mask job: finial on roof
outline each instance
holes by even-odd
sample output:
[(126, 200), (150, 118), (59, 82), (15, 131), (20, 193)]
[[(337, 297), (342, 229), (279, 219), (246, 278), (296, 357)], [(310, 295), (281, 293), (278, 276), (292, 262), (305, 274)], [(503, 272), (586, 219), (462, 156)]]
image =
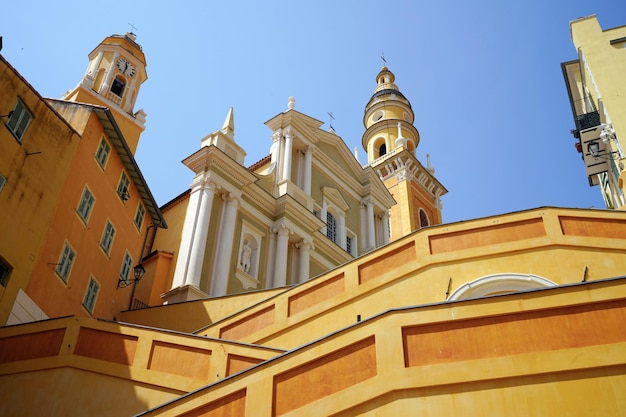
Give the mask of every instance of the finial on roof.
[(233, 107), (230, 107), (227, 115), (221, 130), (223, 130), (221, 131), (232, 139), (234, 136), (235, 125), (234, 124), (234, 112)]
[(292, 96), (291, 95), (288, 99), (288, 109), (290, 110), (294, 109), (295, 105), (295, 98)]
[(432, 174), (436, 173), (435, 172), (435, 169), (431, 166), (430, 159), (430, 154), (426, 154), (427, 162), (427, 171)]
[(127, 32), (126, 36), (128, 36), (131, 40), (136, 41), (136, 30), (138, 29), (134, 24), (130, 23), (128, 23), (131, 28), (131, 32)]
[(406, 146), (407, 140), (407, 139), (402, 136), (402, 127), (401, 122), (399, 122), (397, 123), (398, 131), (398, 135), (395, 141), (395, 146), (402, 146), (402, 147)]

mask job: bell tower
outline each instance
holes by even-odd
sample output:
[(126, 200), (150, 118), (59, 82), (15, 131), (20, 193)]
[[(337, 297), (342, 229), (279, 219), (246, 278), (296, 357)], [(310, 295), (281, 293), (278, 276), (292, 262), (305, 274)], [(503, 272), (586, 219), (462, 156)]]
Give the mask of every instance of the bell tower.
[(145, 57), (140, 46), (136, 41), (136, 36), (130, 32), (123, 35), (112, 35), (103, 40), (89, 55), (89, 63), (86, 73), (81, 81), (75, 88), (64, 95), (64, 100), (93, 104), (108, 107), (114, 115), (115, 119), (123, 134), (129, 147), (134, 154), (141, 134), (145, 128), (146, 113), (141, 109), (135, 112), (134, 107), (141, 85), (147, 78)]
[(397, 202), (390, 210), (390, 240), (394, 240), (406, 235), (422, 227), (442, 223), (440, 197), (448, 191), (435, 178), (428, 154), (426, 168), (416, 159), (415, 152), (420, 140), (419, 131), (413, 126), (414, 113), (408, 100), (399, 90), (395, 82), (395, 76), (385, 65), (376, 77), (377, 86), (365, 109), (363, 121), (365, 129), (362, 139), (362, 145), (368, 156), (368, 164), (375, 170)]

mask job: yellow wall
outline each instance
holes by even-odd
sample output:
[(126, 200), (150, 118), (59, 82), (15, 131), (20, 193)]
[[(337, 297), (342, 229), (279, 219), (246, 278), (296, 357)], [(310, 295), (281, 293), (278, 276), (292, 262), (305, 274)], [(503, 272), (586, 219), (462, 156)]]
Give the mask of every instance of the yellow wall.
[(227, 415), (234, 410), (240, 416), (361, 415), (404, 415), (417, 409), (433, 414), (506, 415), (619, 415), (626, 404), (626, 394), (621, 388), (625, 381), (626, 339), (618, 324), (626, 317), (626, 281), (619, 279), (497, 297), (393, 310), (351, 326), (250, 369), (217, 385), (205, 387), (173, 403), (160, 406), (145, 415), (176, 416)]
[[(96, 385), (101, 395), (115, 396), (121, 386), (134, 394), (115, 397), (130, 410), (157, 407), (145, 415), (199, 416), (204, 415), (277, 416), (314, 415), (397, 415), (419, 406), (434, 413), (512, 415), (564, 414), (578, 416), (599, 412), (617, 416), (626, 403), (626, 395), (620, 388), (626, 381), (626, 337), (620, 327), (626, 316), (626, 279), (617, 277), (626, 267), (626, 213), (614, 211), (543, 208), (423, 229), (308, 282), (291, 288), (177, 304), (124, 313), (123, 319), (149, 326), (177, 326), (181, 323), (213, 322), (194, 335), (78, 318), (59, 319), (0, 329), (0, 386), (13, 387), (25, 402), (0, 405), (9, 413), (30, 414), (32, 404), (74, 415), (62, 405), (72, 400), (81, 413), (99, 413), (102, 407), (84, 390), (68, 391), (48, 390), (48, 376)], [(445, 301), (454, 292), (481, 277), (521, 273), (524, 283), (536, 275), (552, 281), (551, 286), (522, 292), (508, 292), (495, 288), (484, 297)], [(190, 393), (175, 401), (158, 406), (175, 391)], [(589, 405), (595, 397), (604, 400), (599, 406)], [(122, 384), (110, 385), (110, 377), (120, 378)]]
[[(162, 293), (172, 288), (172, 281), (181, 240), (182, 229), (189, 200), (189, 194), (185, 193), (177, 197), (162, 207), (163, 214), (168, 224), (168, 229), (157, 229), (153, 245), (151, 249), (154, 250), (170, 252), (172, 255), (167, 271), (163, 271), (155, 278), (155, 282), (159, 282), (159, 288), (166, 288)], [(153, 271), (147, 271), (146, 275), (150, 275)], [(151, 300), (155, 301), (152, 295)], [(157, 305), (152, 302), (151, 305)]]
[(0, 328), (0, 386), (12, 393), (10, 400), (0, 401), (0, 414), (38, 416), (61, 415), (129, 415), (137, 413), (207, 384), (222, 379), (283, 352), (276, 349), (257, 347), (166, 332), (155, 333), (146, 329), (87, 319), (66, 318), (33, 323), (24, 334), (22, 326)]
[[(570, 23), (571, 35), (576, 51), (580, 50), (584, 59), (585, 80), (590, 96), (599, 111), (602, 122), (612, 124), (622, 149), (626, 149), (626, 86), (624, 82), (624, 73), (626, 66), (625, 41), (610, 43), (613, 41), (626, 38), (626, 26), (602, 30), (596, 16), (591, 16), (578, 19)], [(619, 177), (613, 186), (621, 188), (621, 193), (626, 194), (626, 171), (618, 167)], [(616, 166), (626, 164), (626, 158), (615, 159)], [(617, 147), (614, 141), (608, 143), (612, 151), (617, 151)], [(618, 202), (615, 208), (620, 209), (625, 207)]]
[(0, 57), (0, 90), (4, 92), (0, 97), (0, 115), (7, 115), (14, 107), (19, 96), (33, 116), (33, 118), (20, 143), (4, 125), (8, 120), (7, 116), (1, 119), (0, 134), (0, 172), (7, 180), (0, 194), (0, 256), (13, 268), (6, 287), (0, 286), (0, 323), (6, 323), (19, 290), (26, 288), (38, 257), (65, 179), (80, 139), (76, 133), (19, 75), (4, 59)]
[[(620, 275), (626, 267), (626, 254), (624, 240), (626, 229), (623, 213), (543, 208), (534, 210), (452, 224), (436, 226), (421, 230), (306, 283), (288, 290), (280, 297), (266, 301), (203, 330), (201, 334), (213, 337), (223, 337), (225, 332), (238, 335), (238, 340), (255, 343), (265, 343), (291, 348), (356, 322), (359, 315), (364, 318), (377, 314), (385, 309), (444, 301), (453, 292), (467, 283), (482, 277), (499, 274), (518, 274), (539, 276), (559, 285), (581, 281), (587, 268), (586, 279), (593, 280)], [(307, 291), (311, 291), (311, 306), (304, 311), (291, 315), (291, 304)], [(342, 283), (326, 286), (339, 276)]]
[(252, 292), (204, 300), (196, 300), (183, 303), (177, 303), (145, 309), (125, 311), (120, 315), (120, 321), (154, 327), (186, 332), (194, 332), (241, 310), (251, 306), (285, 290), (280, 288)]

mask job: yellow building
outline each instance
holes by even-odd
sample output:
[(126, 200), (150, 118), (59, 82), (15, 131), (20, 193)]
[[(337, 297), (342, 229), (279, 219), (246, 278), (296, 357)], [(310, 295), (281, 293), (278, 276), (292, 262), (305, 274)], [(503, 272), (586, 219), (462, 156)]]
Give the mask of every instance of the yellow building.
[[(193, 173), (192, 187), (162, 208), (170, 228), (149, 236), (143, 258), (147, 274), (135, 294), (152, 307), (126, 310), (115, 320), (95, 320), (77, 315), (0, 328), (0, 415), (252, 416), (539, 415), (621, 415), (626, 406), (626, 334), (620, 326), (626, 317), (626, 211), (544, 207), (450, 224), (441, 224), (439, 197), (447, 191), (435, 178), (429, 163), (425, 167), (414, 158), (419, 139), (409, 102), (400, 92), (388, 67), (379, 72), (374, 95), (365, 107), (363, 145), (368, 153), (368, 165), (362, 167), (335, 133), (320, 130), (321, 122), (295, 110), (295, 103), (266, 123), (273, 134), (269, 157), (245, 168), (245, 152), (234, 140), (234, 113), (229, 111), (222, 129), (202, 138), (199, 150), (183, 161)], [(88, 106), (62, 102), (63, 108), (70, 106)]]
[(626, 157), (623, 150), (626, 144), (626, 86), (623, 81), (626, 68), (626, 27), (622, 26), (602, 31), (595, 14), (570, 22), (571, 37), (578, 54), (578, 59), (561, 64), (575, 121), (576, 127), (572, 132), (577, 139), (576, 147), (582, 155), (590, 185), (599, 187), (607, 207), (611, 209), (624, 209), (626, 205), (626, 173), (624, 166)]

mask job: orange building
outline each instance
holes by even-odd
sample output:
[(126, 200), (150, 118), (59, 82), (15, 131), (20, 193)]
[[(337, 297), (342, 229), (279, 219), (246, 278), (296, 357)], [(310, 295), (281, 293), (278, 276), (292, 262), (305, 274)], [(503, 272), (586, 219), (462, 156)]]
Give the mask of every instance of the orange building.
[[(111, 100), (108, 91), (101, 100), (109, 106), (43, 98), (3, 59), (1, 81), (11, 95), (3, 96), (6, 121), (2, 137), (2, 163), (0, 169), (7, 185), (0, 197), (8, 202), (1, 207), (3, 246), (1, 252), (5, 285), (0, 302), (1, 320), (9, 325), (52, 317), (71, 315), (114, 319), (133, 302), (145, 305), (148, 301), (135, 296), (133, 268), (141, 263), (148, 234), (156, 228), (167, 226), (133, 157), (134, 146), (128, 147), (124, 134), (135, 135), (136, 126), (144, 123), (141, 118), (132, 124), (126, 121), (118, 125), (118, 120), (130, 119), (136, 93), (145, 77), (145, 61), (137, 74), (138, 80), (128, 88), (115, 90), (119, 100)], [(97, 49), (118, 49), (119, 59), (112, 61), (101, 58), (98, 65), (110, 67), (108, 73), (120, 72), (119, 61), (128, 53), (129, 35), (108, 37)], [(81, 83), (76, 91), (83, 91), (85, 83)]]

